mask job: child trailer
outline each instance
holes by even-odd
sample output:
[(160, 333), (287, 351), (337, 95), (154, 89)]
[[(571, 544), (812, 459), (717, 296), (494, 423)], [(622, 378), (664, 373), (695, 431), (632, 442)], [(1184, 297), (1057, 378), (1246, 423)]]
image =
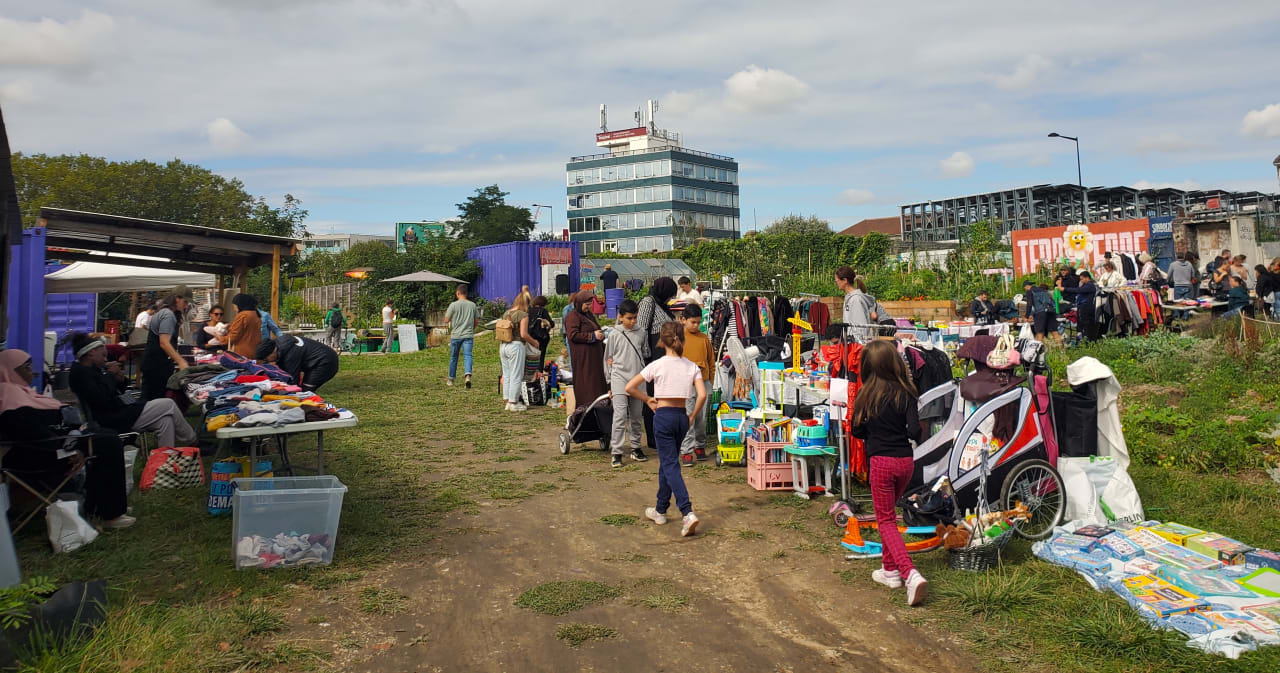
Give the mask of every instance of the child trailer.
[(561, 454), (567, 454), (572, 444), (582, 444), (598, 440), (601, 451), (609, 451), (612, 428), (612, 403), (611, 394), (607, 393), (598, 397), (588, 405), (577, 408), (567, 419), (565, 427), (559, 434), (559, 447)]

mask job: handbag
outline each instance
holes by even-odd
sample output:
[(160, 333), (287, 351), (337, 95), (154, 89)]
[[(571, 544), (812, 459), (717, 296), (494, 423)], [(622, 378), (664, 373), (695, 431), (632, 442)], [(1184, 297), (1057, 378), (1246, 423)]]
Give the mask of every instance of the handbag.
[(501, 343), (509, 343), (515, 341), (514, 332), (514, 324), (508, 317), (511, 312), (506, 312), (500, 319), (495, 322), (494, 334), (497, 341)]
[(526, 406), (542, 406), (546, 404), (547, 392), (546, 384), (544, 380), (541, 379), (523, 383), (520, 391), (522, 403)]
[(996, 369), (1008, 369), (1020, 364), (1021, 360), (1018, 352), (1014, 346), (1015, 341), (1012, 335), (1007, 334), (1000, 337), (995, 346), (988, 354), (986, 360), (987, 366)]
[(149, 456), (138, 487), (143, 490), (154, 488), (173, 489), (202, 486), (204, 482), (203, 466), (198, 447), (178, 447), (154, 449)]

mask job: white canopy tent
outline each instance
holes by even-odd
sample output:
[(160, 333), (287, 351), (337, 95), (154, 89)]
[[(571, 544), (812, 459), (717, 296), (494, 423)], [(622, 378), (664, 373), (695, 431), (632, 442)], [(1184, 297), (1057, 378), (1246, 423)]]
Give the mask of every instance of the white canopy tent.
[(68, 266), (45, 276), (45, 291), (49, 293), (63, 293), (133, 291), (165, 291), (184, 284), (191, 289), (215, 287), (216, 281), (214, 274), (89, 262), (74, 262)]

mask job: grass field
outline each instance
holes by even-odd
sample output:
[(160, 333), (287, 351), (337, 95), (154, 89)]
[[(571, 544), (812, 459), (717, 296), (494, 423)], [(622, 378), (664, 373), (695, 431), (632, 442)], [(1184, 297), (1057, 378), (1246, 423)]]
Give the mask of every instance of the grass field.
[[(403, 614), (422, 598), (380, 579), (387, 567), (431, 563), (442, 539), (490, 534), (472, 515), (505, 503), (546, 502), (548, 506), (591, 509), (582, 489), (603, 484), (645, 483), (634, 467), (609, 471), (596, 453), (577, 452), (533, 465), (528, 428), (548, 429), (564, 418), (550, 409), (522, 415), (502, 412), (492, 377), (497, 368), (494, 342), (482, 338), (475, 349), (480, 395), (456, 396), (443, 386), (445, 349), (400, 356), (343, 357), (341, 374), (323, 390), (326, 398), (357, 411), (360, 426), (327, 435), (326, 468), (348, 485), (335, 564), (326, 568), (238, 572), (232, 567), (231, 518), (207, 515), (204, 489), (132, 495), (139, 522), (133, 529), (106, 533), (88, 547), (71, 554), (51, 555), (39, 525), (29, 527), (18, 541), (23, 573), (63, 580), (103, 578), (111, 585), (111, 615), (108, 624), (88, 639), (55, 646), (49, 642), (28, 655), (23, 671), (144, 671), (343, 670), (337, 652), (380, 647), (351, 634), (324, 643), (302, 636), (290, 609), (299, 594), (321, 601), (345, 599), (344, 609), (382, 618)], [(1261, 547), (1280, 548), (1280, 490), (1258, 469), (1275, 455), (1258, 436), (1276, 416), (1276, 378), (1265, 363), (1246, 367), (1192, 342), (1169, 342), (1159, 352), (1136, 352), (1154, 346), (1116, 342), (1089, 349), (1106, 362), (1133, 351), (1115, 366), (1125, 385), (1126, 429), (1137, 461), (1131, 470), (1150, 517), (1214, 530)], [(933, 596), (923, 609), (905, 610), (899, 599), (870, 585), (871, 562), (850, 562), (815, 592), (886, 609), (926, 632), (955, 634), (982, 669), (994, 671), (1280, 671), (1280, 648), (1268, 648), (1234, 662), (1188, 650), (1181, 635), (1154, 631), (1116, 597), (1093, 592), (1075, 573), (1033, 559), (1024, 543), (1013, 544), (998, 572), (974, 575), (948, 571), (942, 554), (921, 555), (919, 565), (931, 581)], [(762, 501), (734, 500), (730, 513), (768, 507), (775, 526), (709, 529), (741, 551), (734, 563), (816, 564), (837, 557), (838, 534), (823, 519), (825, 505), (776, 494)], [(613, 584), (584, 583), (534, 589), (511, 609), (558, 615), (599, 600), (680, 614), (691, 595), (657, 579)], [(585, 650), (619, 636), (613, 625), (564, 617), (552, 638)], [(588, 512), (602, 535), (628, 535), (645, 522), (615, 508)], [(697, 466), (690, 478), (751, 494), (740, 469)], [(1191, 428), (1178, 438), (1135, 410), (1168, 408), (1186, 417)], [(605, 556), (608, 564), (645, 567), (663, 550)], [(1225, 414), (1248, 419), (1203, 428)], [(290, 448), (297, 461), (305, 460), (305, 441)], [(1163, 456), (1202, 456), (1205, 463), (1179, 458), (1171, 462)], [(1231, 444), (1222, 452), (1203, 444)], [(533, 496), (554, 491), (554, 501)]]

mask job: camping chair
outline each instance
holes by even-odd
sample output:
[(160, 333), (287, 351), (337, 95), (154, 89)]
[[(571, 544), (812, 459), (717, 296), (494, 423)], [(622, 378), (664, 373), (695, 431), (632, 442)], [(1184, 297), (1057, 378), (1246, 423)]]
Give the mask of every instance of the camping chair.
[[(158, 448), (158, 443), (153, 432), (141, 432), (131, 430), (117, 434), (123, 444), (127, 445), (131, 440), (136, 440), (141, 454), (148, 455), (151, 449)], [(79, 411), (84, 424), (90, 433), (99, 433), (102, 429), (93, 417), (91, 408), (81, 396), (76, 395)], [(149, 437), (151, 441), (147, 441)]]
[[(42, 443), (59, 444), (64, 448), (75, 445), (81, 439), (87, 439), (85, 450), (86, 458), (77, 468), (69, 471), (51, 490), (47, 481), (42, 489), (36, 478), (44, 473), (38, 471), (7, 468), (0, 468), (0, 478), (6, 483), (15, 484), (36, 498), (40, 503), (24, 516), (13, 528), (14, 535), (33, 518), (47, 507), (55, 502), (59, 493), (73, 480), (84, 473), (89, 463), (93, 458), (93, 434), (91, 430), (88, 434), (69, 434), (43, 440), (19, 441), (7, 440), (0, 434), (0, 459), (14, 446), (28, 446)], [(63, 420), (65, 426), (80, 426), (82, 418), (76, 407), (63, 407)]]

